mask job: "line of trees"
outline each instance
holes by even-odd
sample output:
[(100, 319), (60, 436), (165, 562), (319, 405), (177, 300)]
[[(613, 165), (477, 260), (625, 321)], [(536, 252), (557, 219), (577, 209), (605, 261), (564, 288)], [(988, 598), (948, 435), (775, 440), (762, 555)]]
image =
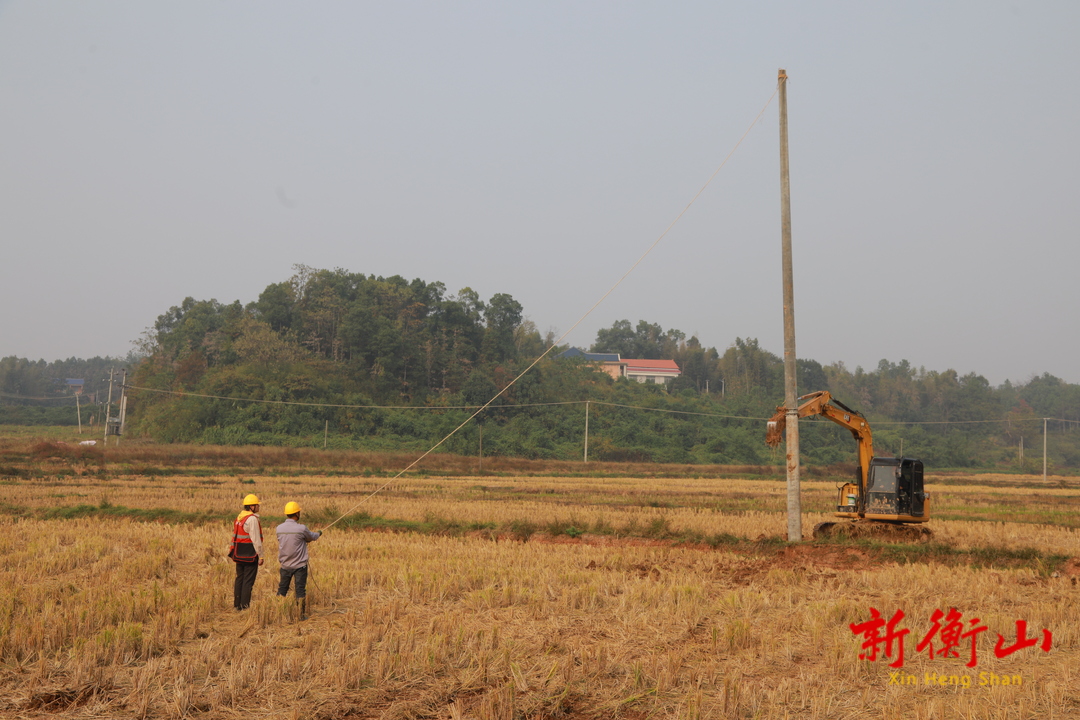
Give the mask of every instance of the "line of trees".
[[(217, 396), (221, 399), (135, 391), (129, 393), (128, 432), (162, 441), (237, 444), (321, 444), (328, 426), (330, 446), (375, 449), (427, 448), (469, 415), (453, 405), (483, 405), (553, 342), (552, 333), (543, 338), (517, 301), (503, 292), (484, 301), (469, 287), (449, 295), (443, 283), (298, 267), (290, 280), (270, 285), (249, 305), (188, 298), (161, 315), (141, 343), (142, 361), (130, 366), (129, 383), (142, 388)], [(765, 447), (762, 422), (716, 416), (769, 417), (783, 397), (783, 361), (751, 338), (737, 338), (725, 351), (703, 347), (697, 338), (644, 321), (620, 320), (597, 334), (593, 352), (617, 352), (626, 357), (675, 359), (683, 374), (667, 386), (615, 380), (584, 361), (547, 358), (445, 447), (452, 452), (475, 453), (482, 424), (485, 453), (558, 459), (582, 457), (584, 406), (523, 407), (543, 403), (590, 400), (590, 459), (741, 464), (780, 462), (780, 456)], [(871, 371), (803, 359), (798, 362), (799, 391), (827, 390), (871, 419), (879, 452), (920, 456), (933, 467), (1018, 467), (1019, 445), (1042, 446), (1042, 417), (1080, 421), (1080, 387), (1046, 374), (1019, 385), (991, 386), (982, 375), (932, 371), (883, 360)], [(6, 358), (0, 362), (0, 392), (44, 393), (50, 371), (69, 377), (104, 377), (108, 367), (77, 373), (70, 364), (45, 364)], [(851, 435), (829, 422), (805, 422), (801, 448), (809, 464), (851, 463), (856, 457)], [(1080, 430), (1077, 423), (1052, 423), (1049, 444), (1051, 461), (1058, 468), (1080, 468)], [(612, 403), (699, 414), (652, 413), (597, 404)], [(433, 410), (367, 409), (341, 406), (424, 406)], [(12, 407), (4, 401), (0, 422), (10, 422)], [(42, 378), (31, 391), (27, 377)], [(1028, 451), (1029, 466), (1040, 453)], [(324, 403), (323, 407), (285, 403)]]
[(227, 368), (243, 368), (256, 374), (276, 374), (303, 366), (349, 376), (349, 388), (379, 403), (425, 403), (460, 391), (477, 369), (487, 376), (499, 365), (542, 352), (545, 346), (533, 323), (523, 318), (521, 305), (508, 294), (498, 293), (485, 302), (469, 287), (449, 296), (443, 283), (369, 276), (338, 270), (317, 270), (300, 265), (291, 280), (270, 285), (249, 306), (188, 299), (159, 317), (144, 345), (149, 360), (141, 370), (141, 378), (189, 389), (200, 385), (206, 375)]
[(0, 359), (0, 424), (25, 425), (76, 425), (78, 421), (76, 412), (75, 387), (67, 384), (68, 379), (82, 380), (82, 418), (84, 423), (99, 422), (104, 417), (101, 408), (107, 395), (109, 370), (137, 362), (139, 358), (133, 355), (127, 358), (95, 357), (88, 359), (71, 358), (49, 362), (9, 356)]

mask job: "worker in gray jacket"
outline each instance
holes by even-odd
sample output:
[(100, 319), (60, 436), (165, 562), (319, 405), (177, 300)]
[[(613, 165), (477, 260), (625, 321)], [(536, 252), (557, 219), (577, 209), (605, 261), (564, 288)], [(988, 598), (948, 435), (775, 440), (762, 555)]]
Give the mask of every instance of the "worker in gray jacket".
[(301, 604), (301, 619), (306, 619), (306, 586), (309, 559), (307, 544), (318, 539), (322, 533), (310, 530), (299, 522), (301, 508), (297, 502), (288, 502), (284, 509), (286, 521), (277, 526), (278, 553), (280, 568), (280, 579), (278, 595), (283, 597), (287, 595), (291, 582), (295, 576), (295, 597)]

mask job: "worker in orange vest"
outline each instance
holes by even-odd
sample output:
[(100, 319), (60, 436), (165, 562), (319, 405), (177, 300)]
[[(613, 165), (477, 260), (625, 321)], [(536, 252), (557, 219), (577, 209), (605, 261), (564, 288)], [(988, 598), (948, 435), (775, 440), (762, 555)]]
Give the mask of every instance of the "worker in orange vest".
[(247, 609), (250, 605), (252, 589), (259, 568), (264, 563), (261, 524), (258, 514), (260, 507), (259, 498), (254, 494), (248, 494), (243, 501), (244, 508), (234, 522), (232, 544), (230, 548), (229, 557), (236, 563), (236, 576), (234, 584), (234, 606), (237, 611)]

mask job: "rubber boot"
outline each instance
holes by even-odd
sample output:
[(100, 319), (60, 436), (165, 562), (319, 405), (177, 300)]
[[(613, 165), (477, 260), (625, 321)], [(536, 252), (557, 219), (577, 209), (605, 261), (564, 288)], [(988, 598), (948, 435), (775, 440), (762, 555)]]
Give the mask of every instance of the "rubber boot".
[(300, 618), (302, 622), (308, 619), (306, 608), (306, 598), (302, 598), (300, 602), (301, 606), (301, 613)]

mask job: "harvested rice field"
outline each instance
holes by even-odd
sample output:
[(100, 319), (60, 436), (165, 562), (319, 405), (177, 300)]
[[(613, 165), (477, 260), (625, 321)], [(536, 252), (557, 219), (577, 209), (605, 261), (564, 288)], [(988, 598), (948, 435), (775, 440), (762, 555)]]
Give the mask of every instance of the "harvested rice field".
[[(1080, 718), (1080, 544), (1075, 477), (927, 475), (935, 513), (930, 542), (904, 544), (857, 540), (809, 541), (810, 528), (825, 517), (838, 478), (804, 481), (804, 543), (786, 543), (783, 477), (739, 472), (697, 477), (408, 476), (381, 488), (389, 478), (324, 474), (182, 471), (165, 474), (121, 472), (104, 462), (85, 472), (8, 473), (4, 480), (0, 540), (0, 716), (15, 718), (447, 718), (520, 719), (537, 718)], [(275, 528), (285, 502), (294, 500), (304, 508), (302, 520), (316, 529), (351, 511), (310, 548), (309, 614), (303, 622), (292, 598), (278, 598)], [(226, 556), (232, 518), (248, 492), (259, 494), (269, 558), (258, 574), (251, 609), (239, 613), (232, 608), (233, 565)]]

